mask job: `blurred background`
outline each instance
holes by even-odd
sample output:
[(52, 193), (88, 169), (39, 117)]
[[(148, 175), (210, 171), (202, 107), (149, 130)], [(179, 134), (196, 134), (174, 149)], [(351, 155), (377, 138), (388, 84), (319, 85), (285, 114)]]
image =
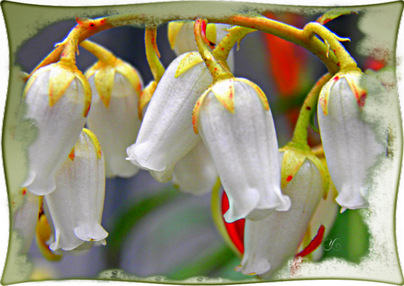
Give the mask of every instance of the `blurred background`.
[[(224, 241), (216, 228), (211, 215), (210, 194), (197, 196), (181, 193), (171, 182), (164, 184), (156, 182), (146, 171), (142, 171), (131, 179), (119, 178), (107, 179), (103, 220), (102, 225), (110, 233), (105, 247), (94, 247), (86, 254), (78, 256), (65, 253), (62, 259), (56, 262), (48, 261), (42, 256), (34, 241), (30, 250), (30, 258), (33, 262), (33, 273), (30, 279), (97, 278), (108, 269), (109, 277), (123, 278), (155, 276), (155, 281), (180, 280), (196, 277), (220, 278), (232, 281), (254, 280), (233, 270), (241, 260)], [(235, 54), (235, 76), (247, 78), (259, 85), (267, 95), (274, 118), (280, 148), (290, 140), (295, 122), (302, 102), (316, 80), (327, 71), (319, 60), (298, 46), (260, 32), (249, 34), (241, 43), (240, 48)], [(349, 210), (338, 216), (327, 238), (339, 238), (344, 246), (323, 252), (322, 260), (337, 257), (357, 264), (369, 252), (369, 231), (359, 212)], [(123, 27), (105, 31), (93, 36), (91, 40), (107, 48), (117, 56), (130, 63), (139, 71), (145, 84), (153, 79), (146, 60), (144, 45), (144, 29), (132, 27)], [(61, 42), (76, 23), (73, 19), (57, 22), (43, 28), (21, 45), (15, 55), (15, 63), (25, 72), (30, 72), (53, 48), (55, 43)], [(344, 44), (357, 61), (359, 66), (379, 69), (387, 64), (381, 60), (359, 54), (356, 48), (364, 36), (358, 24), (362, 16), (360, 13), (342, 16), (325, 25), (341, 37), (348, 37), (352, 40)], [(316, 20), (321, 14), (317, 13), (297, 14), (289, 12), (275, 13), (267, 11), (266, 16), (303, 28), (306, 23)], [(167, 24), (159, 26), (157, 43), (161, 54), (161, 60), (165, 67), (176, 57), (167, 40)], [(77, 63), (80, 70), (84, 71), (97, 60), (81, 48)], [(315, 147), (320, 141), (317, 133), (311, 131), (310, 144)]]

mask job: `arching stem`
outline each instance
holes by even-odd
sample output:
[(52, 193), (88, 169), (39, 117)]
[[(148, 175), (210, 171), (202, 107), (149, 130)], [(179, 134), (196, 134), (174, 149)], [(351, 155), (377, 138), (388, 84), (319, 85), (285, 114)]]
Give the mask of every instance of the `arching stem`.
[(158, 50), (156, 39), (157, 33), (157, 28), (154, 26), (148, 26), (146, 27), (145, 36), (145, 45), (146, 55), (150, 68), (151, 71), (156, 82), (158, 83), (160, 80), (165, 71), (165, 69), (161, 62), (159, 58), (160, 54)]
[[(318, 23), (313, 22), (306, 25), (303, 30), (305, 34), (309, 37), (314, 38), (316, 34), (320, 36), (324, 41), (327, 47), (327, 49), (331, 48), (338, 60), (340, 64), (340, 69), (343, 70), (356, 69), (357, 65), (355, 61), (346, 50), (340, 42), (341, 41), (349, 41), (349, 38), (341, 38), (337, 36), (329, 30), (322, 25)], [(328, 49), (327, 55), (329, 51)]]
[(104, 63), (113, 64), (116, 60), (116, 58), (113, 53), (112, 53), (108, 50), (93, 42), (88, 40), (87, 40), (80, 42), (80, 46), (81, 46), (95, 56), (99, 61)]
[(204, 19), (197, 19), (195, 22), (194, 30), (196, 42), (198, 47), (199, 52), (206, 65), (213, 77), (213, 82), (220, 80), (234, 77), (230, 70), (218, 60), (212, 52), (209, 42), (206, 37), (206, 29), (207, 21)]
[(320, 92), (323, 86), (331, 79), (332, 75), (328, 73), (321, 77), (314, 86), (309, 93), (306, 98), (301, 108), (299, 116), (297, 122), (295, 126), (294, 133), (292, 140), (293, 143), (301, 145), (307, 145), (308, 131), (308, 126), (309, 128), (312, 112), (315, 110)]

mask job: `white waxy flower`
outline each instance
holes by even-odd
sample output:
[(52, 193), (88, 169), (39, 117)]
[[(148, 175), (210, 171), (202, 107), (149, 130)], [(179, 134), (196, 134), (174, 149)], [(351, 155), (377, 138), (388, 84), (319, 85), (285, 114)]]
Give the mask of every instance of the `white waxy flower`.
[(245, 252), (241, 264), (237, 270), (249, 275), (260, 275), (264, 278), (268, 278), (277, 270), (289, 259), (295, 255), (308, 227), (313, 214), (322, 196), (323, 190), (323, 183), (320, 173), (313, 163), (309, 160), (305, 160), (299, 170), (293, 178), (283, 189), (283, 193), (289, 196), (291, 200), (291, 208), (286, 212), (273, 212), (268, 217), (258, 221), (246, 220), (244, 239)]
[(55, 240), (49, 247), (54, 251), (60, 249), (67, 251), (75, 249), (82, 245), (85, 242), (99, 242), (103, 243), (108, 234), (100, 224), (102, 215), (104, 201), (105, 187), (105, 176), (103, 156), (98, 142), (94, 134), (84, 128), (74, 148), (56, 177), (57, 183), (57, 189), (52, 193), (44, 197), (51, 216), (55, 233), (54, 236)]
[[(168, 25), (168, 37), (171, 47), (177, 55), (193, 51), (198, 51), (194, 33), (194, 21), (171, 21)], [(219, 24), (209, 23), (206, 28), (206, 38), (214, 44), (218, 44), (228, 33), (227, 29), (231, 28), (231, 25), (225, 24)]]
[(174, 165), (198, 143), (200, 136), (195, 134), (192, 127), (192, 110), (198, 98), (208, 87), (212, 83), (212, 78), (209, 72), (198, 53), (187, 53), (175, 59), (166, 70), (158, 85), (148, 106), (135, 144), (127, 148), (128, 159), (134, 164), (144, 169), (149, 170), (156, 179), (160, 181), (167, 181), (171, 179)]
[(197, 195), (202, 195), (211, 191), (217, 180), (218, 176), (214, 163), (209, 153), (202, 140), (199, 141), (199, 142), (189, 153), (176, 163), (173, 174), (173, 181), (181, 191)]
[(126, 160), (126, 148), (136, 140), (138, 132), (141, 122), (138, 115), (138, 104), (140, 92), (143, 84), (139, 74), (133, 67), (119, 59), (114, 57), (112, 61), (105, 63), (100, 61), (90, 68), (85, 74), (89, 81), (93, 94), (92, 105), (87, 120), (88, 126), (96, 135), (100, 142), (105, 157), (106, 169), (106, 177), (113, 177), (118, 176), (123, 177), (133, 177), (140, 169)]
[(36, 139), (28, 146), (28, 175), (22, 186), (27, 188), (32, 193), (38, 195), (44, 195), (53, 192), (56, 186), (54, 177), (59, 170), (75, 143), (85, 123), (87, 114), (90, 107), (91, 99), (91, 90), (87, 81), (80, 71), (73, 65), (61, 61), (57, 63), (46, 66), (37, 70), (28, 81), (24, 92), (27, 111), (25, 115), (25, 119), (31, 120), (33, 128), (36, 128), (37, 132)]
[(232, 222), (241, 218), (260, 219), (268, 215), (272, 210), (285, 211), (290, 208), (290, 201), (288, 197), (282, 194), (280, 184), (281, 172), (275, 128), (271, 112), (265, 95), (259, 87), (246, 79), (236, 78), (219, 81), (209, 88), (201, 97), (195, 105), (193, 120), (196, 132), (200, 131), (202, 137), (214, 161), (223, 186), (229, 199), (229, 209), (224, 216), (227, 222)]
[[(34, 236), (40, 208), (40, 200), (38, 196), (34, 195), (29, 192), (27, 192), (26, 188), (20, 188), (18, 196), (20, 201), (13, 215), (13, 229), (16, 230), (23, 240), (22, 248), (19, 250), (23, 253), (28, 253), (30, 246)], [(14, 207), (14, 200), (11, 205)]]
[(318, 119), (324, 151), (330, 175), (339, 195), (336, 199), (337, 203), (345, 209), (355, 209), (367, 207), (367, 200), (368, 186), (367, 182), (369, 169), (376, 164), (378, 156), (386, 152), (386, 148), (381, 142), (371, 124), (364, 119), (365, 102), (372, 96), (379, 96), (378, 92), (383, 92), (384, 88), (380, 85), (365, 85), (366, 76), (357, 70), (349, 72), (336, 74), (323, 88), (320, 95), (318, 107)]

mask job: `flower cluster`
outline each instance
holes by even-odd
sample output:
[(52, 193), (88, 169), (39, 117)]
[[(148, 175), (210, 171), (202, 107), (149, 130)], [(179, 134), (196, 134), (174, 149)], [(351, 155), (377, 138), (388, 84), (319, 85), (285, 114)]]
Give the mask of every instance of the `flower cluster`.
[[(57, 254), (61, 251), (83, 250), (95, 245), (104, 245), (108, 234), (100, 224), (103, 209), (106, 178), (135, 176), (140, 169), (147, 170), (159, 182), (171, 181), (183, 192), (200, 195), (210, 192), (218, 179), (229, 201), (229, 208), (223, 217), (227, 224), (245, 219), (244, 242), (245, 251), (238, 270), (245, 274), (269, 278), (290, 258), (307, 255), (315, 251), (334, 220), (337, 203), (344, 210), (368, 207), (369, 179), (372, 170), (386, 154), (387, 142), (384, 131), (376, 130), (364, 114), (369, 97), (382, 97), (386, 90), (376, 79), (363, 73), (339, 43), (340, 39), (320, 25), (308, 25), (303, 32), (311, 41), (315, 33), (325, 41), (312, 44), (329, 67), (330, 73), (321, 78), (306, 97), (291, 141), (279, 149), (275, 125), (267, 96), (259, 86), (248, 79), (234, 76), (233, 46), (254, 30), (250, 27), (209, 24), (203, 18), (194, 21), (170, 22), (168, 28), (170, 45), (178, 55), (165, 70), (159, 61), (157, 46), (152, 32), (145, 37), (147, 55), (155, 80), (145, 87), (137, 69), (96, 44), (85, 40), (79, 44), (95, 55), (98, 61), (83, 74), (78, 70), (72, 57), (78, 48), (66, 40), (59, 60), (36, 70), (29, 78), (24, 93), (26, 109), (25, 119), (30, 120), (37, 134), (27, 150), (28, 173), (20, 191), (26, 202), (15, 213), (15, 227), (21, 231), (27, 243), (31, 241), (36, 224), (46, 252)], [(320, 153), (308, 145), (307, 131), (316, 109), (321, 140)], [(89, 21), (78, 25), (85, 30), (105, 22)], [(307, 249), (303, 243), (313, 241)]]

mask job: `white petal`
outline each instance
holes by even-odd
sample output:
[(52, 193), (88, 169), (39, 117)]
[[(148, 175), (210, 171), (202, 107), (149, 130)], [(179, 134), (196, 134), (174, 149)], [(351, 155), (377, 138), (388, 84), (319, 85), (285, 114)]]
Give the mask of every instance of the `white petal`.
[(213, 161), (207, 149), (201, 139), (201, 141), (196, 146), (175, 165), (173, 176), (173, 181), (181, 191), (197, 195), (202, 195), (211, 191), (216, 182), (218, 175)]
[(23, 253), (28, 253), (31, 244), (34, 237), (37, 223), (40, 206), (39, 203), (39, 197), (30, 193), (25, 191), (23, 200), (21, 204), (14, 214), (13, 225), (14, 225), (13, 229), (14, 229), (22, 236), (23, 240), (23, 246), (20, 251)]
[(236, 81), (234, 94), (235, 106), (234, 114), (230, 113), (216, 98), (212, 92), (207, 95), (204, 101), (199, 115), (201, 135), (214, 161), (224, 188), (229, 198), (229, 208), (224, 217), (228, 223), (243, 218), (259, 219), (269, 214), (271, 210), (286, 211), (290, 206), (290, 199), (286, 196), (282, 195), (280, 187), (280, 163), (278, 153), (278, 147), (274, 125), (270, 110), (265, 110), (255, 90), (249, 85)]
[(108, 234), (100, 225), (104, 201), (105, 185), (105, 179), (103, 158), (97, 156), (97, 149), (92, 140), (84, 131), (80, 136), (79, 140), (75, 146), (75, 154), (73, 160), (68, 158), (57, 176), (57, 189), (52, 193), (45, 196), (55, 229), (55, 242), (49, 246), (54, 250), (61, 249), (66, 250), (75, 249), (85, 241), (100, 241), (105, 239)]
[(105, 157), (106, 167), (106, 173), (107, 177), (112, 177), (116, 176), (125, 177), (133, 177), (140, 169), (126, 160), (127, 155), (125, 150), (128, 146), (136, 141), (139, 128), (141, 123), (138, 117), (138, 94), (133, 88), (128, 80), (116, 71), (115, 76), (115, 82), (112, 90), (112, 94), (108, 108), (103, 104), (94, 85), (94, 76), (90, 77), (89, 80), (93, 94), (93, 100), (87, 121), (89, 127), (96, 135), (99, 140)]
[(336, 200), (344, 208), (352, 209), (363, 208), (367, 206), (366, 195), (367, 191), (366, 180), (368, 170), (377, 162), (377, 156), (385, 152), (385, 148), (376, 140), (376, 136), (370, 125), (361, 119), (360, 111), (354, 95), (345, 78), (341, 78), (333, 86), (330, 91), (328, 107), (328, 115), (325, 116), (320, 105), (318, 107), (318, 118), (323, 146), (329, 171), (332, 179), (339, 194)]
[(33, 143), (28, 147), (28, 168), (29, 172), (27, 178), (21, 186), (26, 188), (31, 192), (37, 195), (44, 195), (52, 192), (56, 188), (54, 177), (67, 157), (75, 143), (85, 123), (85, 117), (83, 116), (84, 102), (84, 90), (82, 85), (78, 79), (74, 79), (65, 93), (53, 106), (49, 106), (48, 86), (47, 81), (50, 71), (45, 69), (38, 77), (25, 96), (27, 107), (26, 119), (32, 120), (32, 125), (37, 131), (37, 136)]
[[(178, 77), (174, 77), (177, 67), (183, 56), (180, 56), (170, 65), (159, 83), (155, 92), (149, 104), (140, 129), (136, 143), (127, 149), (128, 156), (132, 163), (145, 169), (157, 172), (164, 172), (171, 169), (175, 163), (179, 160), (195, 146), (201, 138), (194, 133), (192, 125), (192, 114), (193, 108), (198, 98), (208, 87), (212, 80), (212, 78), (208, 70), (202, 62), (192, 68)], [(170, 173), (161, 177), (171, 178), (172, 174)]]
[[(174, 50), (177, 56), (185, 53), (194, 51), (198, 51), (198, 48), (196, 44), (194, 32), (194, 21), (190, 22), (187, 22), (183, 24), (180, 30), (177, 35)], [(233, 26), (226, 24), (214, 24), (216, 27), (216, 39), (215, 44), (217, 44), (228, 34), (227, 30)], [(227, 60), (230, 70), (234, 72), (234, 52), (235, 51), (231, 50)]]
[(249, 274), (253, 273), (268, 277), (281, 267), (287, 260), (295, 255), (309, 225), (310, 220), (320, 200), (322, 192), (322, 179), (317, 169), (313, 164), (306, 160), (296, 175), (282, 191), (291, 198), (292, 204), (288, 212), (273, 212), (267, 218), (257, 221), (246, 220), (244, 241), (245, 251), (239, 270), (245, 274)]

